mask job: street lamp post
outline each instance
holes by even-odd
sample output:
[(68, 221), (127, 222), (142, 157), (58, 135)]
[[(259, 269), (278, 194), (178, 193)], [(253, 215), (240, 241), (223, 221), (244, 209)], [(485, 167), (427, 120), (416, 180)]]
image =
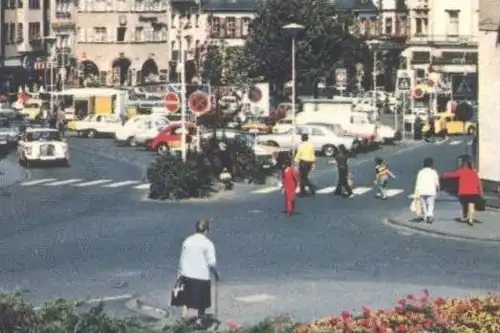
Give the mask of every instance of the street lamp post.
[(50, 75), (51, 90), (50, 97), (50, 111), (53, 112), (54, 108), (54, 54), (53, 49), (56, 41), (56, 37), (50, 36), (46, 36), (48, 37), (44, 37), (48, 51), (49, 59), (50, 67), (49, 65)]
[(296, 66), (295, 61), (296, 55), (295, 44), (297, 35), (305, 29), (305, 27), (299, 24), (294, 23), (290, 23), (282, 27), (284, 31), (291, 36), (292, 40), (292, 97), (291, 95), (292, 110), (292, 156), (294, 156), (296, 147), (295, 145), (296, 135)]

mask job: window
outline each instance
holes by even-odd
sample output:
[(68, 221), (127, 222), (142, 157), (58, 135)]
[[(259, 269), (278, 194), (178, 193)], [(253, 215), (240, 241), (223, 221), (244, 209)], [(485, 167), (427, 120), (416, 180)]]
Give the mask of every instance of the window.
[(318, 128), (313, 128), (312, 131), (312, 136), (324, 136), (324, 133), (322, 129)]
[(391, 35), (392, 33), (393, 35), (393, 19), (391, 18), (385, 18), (385, 34)]
[(40, 0), (29, 0), (29, 8), (32, 9), (40, 9)]
[(18, 0), (17, 3), (17, 8), (23, 8), (23, 4), (24, 0)]
[(200, 15), (196, 14), (195, 17), (195, 26), (196, 28), (200, 26), (199, 25)]
[(459, 34), (459, 11), (448, 11), (448, 21), (449, 19), (448, 28), (448, 36), (458, 36)]
[(423, 11), (417, 11), (415, 14), (415, 32), (413, 32), (417, 35), (427, 35), (428, 33), (428, 19), (427, 12)]
[(127, 30), (127, 28), (125, 27), (118, 27), (117, 30), (117, 42), (125, 42), (125, 38)]
[(29, 33), (28, 31), (29, 39), (31, 40), (40, 39), (41, 37), (41, 26), (40, 22), (30, 22), (28, 27)]
[(142, 41), (143, 41), (143, 36), (144, 28), (142, 27), (136, 27), (135, 30), (135, 40), (139, 42)]
[(248, 18), (242, 18), (241, 21), (241, 36), (244, 37), (248, 36), (249, 32), (250, 19)]
[(8, 8), (12, 9), (16, 9), (16, 0), (9, 0), (8, 3)]
[(106, 27), (95, 27), (94, 30), (94, 34), (95, 38), (94, 41), (97, 42), (107, 42), (107, 31)]
[(226, 36), (229, 38), (236, 38), (237, 29), (236, 28), (236, 19), (233, 17), (228, 17), (226, 20), (226, 30), (227, 28)]
[(9, 30), (9, 35), (8, 40), (9, 44), (13, 44), (15, 43), (16, 31), (16, 25), (15, 23), (11, 23), (10, 22), (8, 32)]
[(216, 18), (218, 17), (211, 19), (211, 37), (216, 38), (220, 38), (221, 36), (221, 23), (220, 18)]
[(176, 28), (176, 16), (177, 15), (173, 14), (171, 16), (171, 28)]
[(16, 34), (17, 34), (16, 42), (18, 43), (22, 43), (23, 41), (23, 23), (18, 23), (17, 26), (17, 30)]

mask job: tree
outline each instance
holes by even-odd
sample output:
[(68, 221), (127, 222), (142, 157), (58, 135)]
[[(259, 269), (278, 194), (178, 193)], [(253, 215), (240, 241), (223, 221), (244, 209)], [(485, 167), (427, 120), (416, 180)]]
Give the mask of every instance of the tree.
[(243, 48), (239, 47), (227, 47), (223, 42), (208, 44), (204, 58), (202, 69), (202, 78), (204, 82), (208, 82), (212, 85), (216, 86), (227, 85), (240, 85), (246, 83), (247, 80), (246, 71), (240, 69), (239, 61), (243, 54)]
[(336, 19), (337, 14), (331, 0), (262, 0), (257, 6), (257, 15), (250, 27), (250, 32), (239, 67), (248, 70), (250, 77), (262, 77), (271, 84), (271, 88), (275, 93), (280, 91), (284, 83), (291, 79), (291, 39), (282, 28), (285, 24), (294, 23), (302, 24), (305, 28), (303, 33), (297, 37), (296, 50), (296, 59), (297, 79), (305, 83), (311, 87), (315, 87), (320, 79), (324, 78), (330, 81), (333, 77), (338, 61), (344, 59), (346, 49), (357, 49), (356, 45), (361, 42), (349, 35), (342, 22)]

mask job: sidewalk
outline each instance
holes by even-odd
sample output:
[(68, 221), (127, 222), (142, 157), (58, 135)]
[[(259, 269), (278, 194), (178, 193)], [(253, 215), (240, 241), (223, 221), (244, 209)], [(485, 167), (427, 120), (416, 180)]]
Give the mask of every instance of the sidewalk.
[(470, 226), (466, 223), (460, 222), (458, 218), (461, 216), (461, 209), (459, 203), (450, 196), (443, 198), (436, 201), (435, 221), (431, 225), (424, 222), (418, 222), (415, 220), (416, 216), (408, 210), (398, 215), (389, 217), (385, 222), (390, 225), (401, 228), (412, 229), (422, 233), (445, 237), (450, 237), (459, 239), (489, 242), (500, 242), (500, 211), (490, 209), (484, 212), (476, 212), (476, 222), (474, 226)]
[(10, 158), (6, 158), (0, 161), (0, 190), (7, 188), (24, 180), (28, 178), (29, 174), (25, 169), (19, 166), (16, 162), (9, 159)]

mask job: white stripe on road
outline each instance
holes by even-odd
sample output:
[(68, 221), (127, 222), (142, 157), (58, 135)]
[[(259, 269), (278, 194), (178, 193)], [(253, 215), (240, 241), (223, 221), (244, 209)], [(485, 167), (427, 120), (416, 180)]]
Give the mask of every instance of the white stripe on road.
[(374, 188), (368, 187), (357, 187), (353, 189), (353, 194), (357, 196), (360, 195), (362, 195), (372, 190)]
[(469, 146), (472, 146), (473, 142), (473, 140), (471, 140), (467, 142), (468, 147)]
[(452, 141), (448, 144), (453, 145), (458, 145), (462, 142), (458, 140), (453, 140), (455, 141)]
[(447, 142), (448, 140), (449, 142), (449, 138), (448, 138), (441, 140), (439, 142), (439, 140), (434, 143), (437, 145), (441, 145)]
[(150, 183), (144, 183), (146, 184), (142, 184), (134, 187), (134, 189), (149, 189), (150, 187)]
[(281, 187), (273, 186), (271, 187), (265, 187), (254, 191), (251, 193), (258, 194), (265, 194), (275, 192), (281, 189), (279, 188)]
[(85, 182), (78, 184), (74, 185), (76, 186), (79, 187), (85, 187), (98, 185), (106, 183), (113, 181), (109, 179), (100, 179), (102, 180), (97, 180)]
[(81, 179), (67, 179), (69, 180), (65, 180), (54, 182), (44, 184), (44, 186), (57, 186), (66, 185), (79, 182), (83, 180)]
[(316, 192), (316, 193), (321, 194), (327, 194), (332, 193), (335, 189), (337, 187), (333, 186), (329, 186), (331, 187), (326, 187), (321, 189)]
[(135, 181), (129, 180), (131, 181), (124, 181), (110, 184), (104, 185), (101, 187), (110, 188), (116, 188), (125, 186), (139, 183), (139, 181)]
[(20, 185), (23, 186), (29, 186), (41, 184), (50, 182), (55, 181), (58, 179), (56, 178), (43, 178), (45, 179), (41, 179), (30, 181), (24, 182)]
[(389, 189), (386, 191), (387, 197), (392, 197), (400, 194), (405, 191), (402, 189)]

